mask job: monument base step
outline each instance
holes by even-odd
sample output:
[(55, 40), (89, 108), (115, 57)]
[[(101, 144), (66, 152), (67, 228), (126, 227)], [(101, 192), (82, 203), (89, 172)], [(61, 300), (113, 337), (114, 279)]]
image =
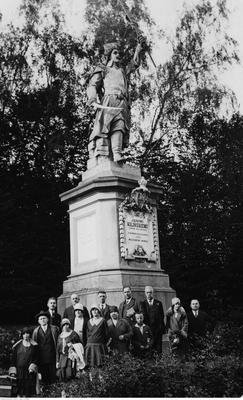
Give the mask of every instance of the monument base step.
[(144, 288), (148, 285), (154, 287), (154, 297), (163, 302), (164, 312), (171, 304), (171, 298), (175, 296), (175, 292), (169, 285), (169, 276), (162, 271), (154, 270), (147, 271), (142, 269), (140, 270), (113, 270), (101, 269), (101, 270), (84, 274), (76, 275), (71, 275), (63, 284), (63, 293), (58, 299), (58, 312), (62, 314), (65, 308), (70, 305), (70, 297), (73, 292), (79, 294), (81, 302), (89, 309), (92, 305), (97, 303), (97, 294), (100, 289), (104, 289), (107, 294), (107, 304), (120, 306), (118, 305), (124, 300), (123, 293), (123, 287), (130, 286), (134, 297), (139, 301), (144, 300)]

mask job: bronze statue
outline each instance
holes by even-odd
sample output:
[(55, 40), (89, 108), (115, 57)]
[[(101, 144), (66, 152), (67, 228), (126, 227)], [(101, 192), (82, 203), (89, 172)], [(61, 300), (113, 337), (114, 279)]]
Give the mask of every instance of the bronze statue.
[(108, 159), (118, 162), (122, 162), (122, 152), (124, 148), (128, 146), (129, 139), (130, 119), (130, 111), (128, 87), (128, 82), (130, 74), (136, 70), (140, 64), (141, 53), (143, 49), (144, 37), (140, 35), (136, 49), (132, 61), (127, 65), (125, 69), (121, 67), (121, 62), (118, 43), (109, 43), (104, 46), (105, 63), (97, 66), (93, 73), (89, 83), (87, 92), (89, 104), (96, 108), (96, 115), (93, 130), (90, 135), (89, 148), (89, 158), (97, 157), (99, 162)]

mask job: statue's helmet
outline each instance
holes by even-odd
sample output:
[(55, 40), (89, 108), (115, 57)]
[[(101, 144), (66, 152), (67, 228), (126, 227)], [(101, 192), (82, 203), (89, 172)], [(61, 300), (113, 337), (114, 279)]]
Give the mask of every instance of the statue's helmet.
[(116, 42), (111, 42), (113, 43), (108, 43), (104, 45), (104, 55), (108, 58), (109, 58), (113, 50), (115, 49), (119, 50), (119, 44)]

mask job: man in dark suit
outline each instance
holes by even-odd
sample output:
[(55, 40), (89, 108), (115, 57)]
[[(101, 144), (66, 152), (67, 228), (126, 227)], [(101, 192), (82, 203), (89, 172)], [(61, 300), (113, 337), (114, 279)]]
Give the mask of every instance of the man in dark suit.
[(55, 382), (56, 378), (56, 348), (59, 331), (58, 327), (49, 324), (48, 315), (46, 311), (42, 311), (36, 315), (36, 319), (38, 322), (39, 326), (35, 328), (33, 332), (32, 339), (38, 344), (39, 360), (38, 365), (39, 371), (42, 376), (42, 380), (44, 384), (50, 384)]
[(101, 312), (101, 315), (107, 322), (109, 318), (110, 320), (110, 306), (107, 304), (106, 303), (107, 295), (105, 291), (104, 290), (100, 290), (98, 293), (98, 304), (100, 312)]
[(125, 353), (129, 351), (130, 340), (133, 334), (131, 324), (125, 319), (118, 319), (118, 308), (115, 306), (110, 306), (110, 318), (107, 322), (108, 330), (108, 347), (115, 353), (121, 353), (119, 354)]
[(190, 304), (191, 310), (187, 313), (188, 321), (188, 335), (190, 342), (195, 344), (195, 336), (202, 337), (206, 336), (206, 333), (211, 331), (213, 329), (213, 325), (212, 320), (206, 312), (200, 310), (200, 304), (198, 300), (196, 299), (192, 299)]
[(135, 321), (135, 313), (139, 311), (138, 303), (132, 295), (131, 288), (127, 286), (123, 288), (124, 297), (125, 299), (119, 306), (119, 318), (124, 318), (132, 325), (134, 325)]
[(149, 326), (152, 332), (153, 336), (153, 350), (159, 353), (163, 352), (162, 351), (162, 336), (165, 332), (164, 315), (163, 307), (161, 302), (153, 297), (153, 287), (149, 286), (145, 286), (145, 295), (146, 299), (140, 302), (139, 307), (140, 310), (144, 316), (144, 323)]
[(61, 315), (57, 313), (57, 307), (56, 298), (54, 297), (50, 297), (48, 300), (47, 305), (48, 309), (47, 313), (49, 316), (49, 324), (52, 325), (56, 326), (59, 328), (60, 328), (61, 320)]
[[(64, 310), (63, 317), (69, 319), (71, 325), (71, 329), (75, 328), (74, 327), (75, 312), (74, 308), (75, 304), (80, 303), (78, 294), (74, 293), (71, 296), (71, 302), (72, 304)], [(84, 305), (83, 308), (83, 317), (89, 319), (89, 314), (87, 309)]]

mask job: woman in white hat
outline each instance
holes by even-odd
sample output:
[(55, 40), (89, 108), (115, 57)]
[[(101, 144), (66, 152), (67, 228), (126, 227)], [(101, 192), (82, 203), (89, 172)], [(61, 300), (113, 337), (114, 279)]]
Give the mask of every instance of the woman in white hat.
[(85, 348), (85, 346), (87, 342), (87, 326), (88, 318), (85, 316), (84, 311), (84, 306), (80, 303), (78, 303), (74, 305), (75, 318), (74, 319), (74, 331), (79, 335), (81, 343)]
[[(108, 339), (107, 326), (106, 320), (101, 317), (101, 312), (97, 305), (93, 305), (90, 310), (91, 319), (87, 322), (87, 344), (85, 350), (85, 357), (86, 365), (92, 368), (99, 368), (103, 365), (105, 356), (107, 353), (107, 348), (106, 344)], [(90, 374), (90, 378), (92, 379), (92, 374)]]
[(57, 347), (57, 364), (56, 366), (58, 370), (58, 374), (59, 380), (64, 381), (74, 378), (76, 376), (78, 356), (75, 350), (75, 344), (80, 343), (80, 339), (78, 334), (70, 328), (70, 323), (69, 319), (65, 318), (61, 321), (61, 329), (62, 331), (58, 338)]
[(184, 309), (181, 305), (180, 299), (175, 296), (172, 300), (172, 306), (167, 310), (166, 315), (166, 327), (168, 334), (171, 346), (171, 350), (174, 355), (181, 359), (184, 359), (187, 345), (188, 320), (186, 313)]
[(13, 352), (11, 366), (9, 369), (9, 375), (17, 378), (17, 395), (21, 397), (31, 397), (34, 395), (39, 394), (38, 376), (37, 365), (38, 361), (37, 352), (37, 343), (31, 339), (31, 330), (28, 328), (23, 328), (21, 334), (21, 338), (18, 342), (14, 344), (13, 348)]

